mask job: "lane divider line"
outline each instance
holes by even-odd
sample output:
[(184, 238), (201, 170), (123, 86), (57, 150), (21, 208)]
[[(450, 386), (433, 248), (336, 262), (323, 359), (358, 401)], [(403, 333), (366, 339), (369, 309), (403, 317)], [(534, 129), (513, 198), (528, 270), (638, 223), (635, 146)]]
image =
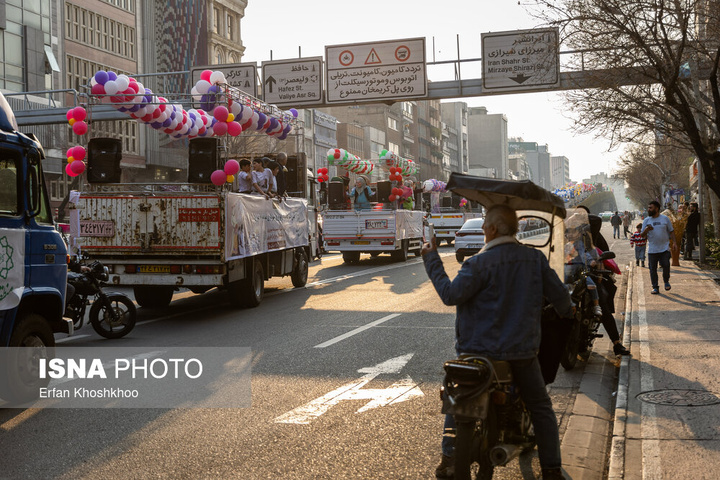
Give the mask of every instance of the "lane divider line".
[(346, 333), (336, 337), (323, 343), (317, 345), (313, 348), (325, 348), (366, 330), (396, 317), (400, 316), (402, 314), (396, 313), (385, 316), (385, 317), (370, 323)]

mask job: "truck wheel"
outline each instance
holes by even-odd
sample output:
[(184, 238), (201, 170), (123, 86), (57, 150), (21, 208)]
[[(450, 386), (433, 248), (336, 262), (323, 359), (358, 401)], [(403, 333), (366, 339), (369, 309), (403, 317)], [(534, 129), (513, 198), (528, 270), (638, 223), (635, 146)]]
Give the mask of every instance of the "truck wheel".
[(400, 262), (405, 262), (408, 258), (408, 244), (406, 240), (402, 240), (400, 249), (393, 251), (391, 255), (393, 260)]
[(171, 286), (135, 286), (133, 288), (135, 299), (140, 307), (147, 308), (160, 308), (167, 307), (171, 301), (175, 289)]
[(248, 278), (230, 283), (228, 287), (228, 295), (232, 305), (237, 306), (253, 308), (258, 306), (262, 301), (264, 294), (264, 276), (262, 264), (257, 260), (253, 260), (252, 270)]
[(349, 264), (358, 262), (360, 259), (360, 252), (343, 252), (343, 260), (344, 262)]
[(27, 348), (8, 349), (0, 354), (0, 397), (9, 402), (20, 403), (31, 401), (39, 397), (39, 389), (48, 386), (49, 379), (39, 379), (39, 359), (53, 359), (55, 342), (51, 328), (45, 318), (38, 314), (32, 313), (26, 315), (19, 319), (11, 336), (8, 347), (25, 347)]
[(291, 275), (292, 285), (297, 288), (302, 287), (307, 283), (309, 266), (306, 253), (303, 249), (299, 249), (296, 254), (296, 258), (295, 267)]

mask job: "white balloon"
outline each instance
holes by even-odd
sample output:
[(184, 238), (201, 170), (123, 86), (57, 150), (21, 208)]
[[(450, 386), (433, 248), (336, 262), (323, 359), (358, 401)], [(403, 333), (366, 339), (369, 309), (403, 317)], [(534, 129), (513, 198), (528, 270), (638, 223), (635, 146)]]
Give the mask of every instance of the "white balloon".
[(90, 84), (91, 87), (97, 84), (98, 83), (95, 79), (94, 77), (95, 76), (91, 77)]
[(119, 88), (117, 82), (112, 80), (108, 80), (105, 84), (105, 92), (109, 95), (114, 95), (119, 92)]
[(252, 120), (251, 127), (257, 129), (259, 120), (259, 115), (257, 112), (253, 112), (252, 115)]
[(202, 95), (207, 94), (209, 88), (210, 88), (211, 84), (208, 82), (204, 80), (200, 80), (196, 83), (195, 87), (200, 94)]
[(220, 71), (214, 71), (210, 76), (210, 83), (215, 84), (219, 83), (222, 84), (226, 83), (226, 80), (224, 74)]
[(197, 136), (199, 130), (197, 126), (193, 126), (190, 130), (188, 134), (192, 136)]
[(245, 123), (251, 118), (253, 114), (253, 110), (251, 108), (247, 107), (243, 107), (243, 108), (241, 112), (241, 116), (242, 122), (240, 123)]
[(115, 81), (118, 86), (118, 91), (123, 92), (128, 89), (129, 85), (129, 77), (125, 75), (118, 75), (117, 79)]
[(233, 102), (231, 106), (231, 112), (236, 118), (239, 115), (243, 108), (241, 104), (237, 102)]

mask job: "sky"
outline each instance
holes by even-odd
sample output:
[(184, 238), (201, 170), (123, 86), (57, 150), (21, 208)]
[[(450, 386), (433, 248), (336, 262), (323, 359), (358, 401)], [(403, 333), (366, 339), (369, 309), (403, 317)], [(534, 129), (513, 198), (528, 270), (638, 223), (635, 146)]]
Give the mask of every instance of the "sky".
[[(337, 0), (249, 0), (241, 25), (241, 38), (246, 48), (242, 62), (257, 62), (258, 66), (264, 61), (325, 55), (325, 46), (426, 37), (427, 62), (458, 59), (458, 40), (461, 59), (477, 59), (481, 57), (481, 33), (537, 28), (541, 25), (527, 13), (517, 0), (365, 0), (352, 2)], [(505, 114), (508, 120), (508, 136), (548, 146), (552, 155), (565, 156), (570, 160), (570, 178), (579, 181), (599, 172), (612, 173), (623, 150), (608, 151), (610, 143), (604, 139), (595, 139), (593, 135), (578, 135), (571, 131), (573, 120), (568, 115), (560, 93), (547, 92), (446, 99), (441, 101), (465, 101), (470, 107), (486, 106), (489, 114)], [(428, 66), (428, 79), (432, 81), (454, 80), (453, 67)], [(481, 78), (481, 62), (461, 64), (461, 78), (466, 79)]]

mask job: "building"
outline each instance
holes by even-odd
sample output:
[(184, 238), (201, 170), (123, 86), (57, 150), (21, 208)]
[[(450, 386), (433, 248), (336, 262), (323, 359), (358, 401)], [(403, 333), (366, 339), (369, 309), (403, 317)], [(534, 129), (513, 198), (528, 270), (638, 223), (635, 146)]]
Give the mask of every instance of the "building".
[(569, 165), (569, 159), (564, 156), (550, 156), (551, 168), (551, 186), (553, 189), (562, 187), (570, 182)]
[(469, 173), (480, 172), (487, 172), (487, 169), (494, 169), (496, 178), (509, 178), (507, 118), (504, 114), (488, 114), (486, 107), (473, 107), (468, 109), (468, 143)]
[(542, 187), (547, 189), (551, 189), (551, 167), (549, 150), (547, 145), (540, 145), (535, 142), (525, 142), (520, 138), (513, 138), (508, 144), (508, 148), (512, 151), (516, 163), (515, 168), (524, 168), (523, 161), (526, 163), (530, 173), (530, 180)]
[(211, 17), (208, 46), (211, 64), (216, 65), (240, 63), (245, 50), (241, 37), (241, 20), (244, 16), (247, 5), (247, 0), (218, 0), (210, 1)]
[(446, 124), (448, 136), (447, 143), (449, 152), (449, 165), (450, 171), (462, 173), (468, 173), (469, 169), (468, 146), (468, 110), (466, 102), (449, 102), (441, 104), (442, 121)]

